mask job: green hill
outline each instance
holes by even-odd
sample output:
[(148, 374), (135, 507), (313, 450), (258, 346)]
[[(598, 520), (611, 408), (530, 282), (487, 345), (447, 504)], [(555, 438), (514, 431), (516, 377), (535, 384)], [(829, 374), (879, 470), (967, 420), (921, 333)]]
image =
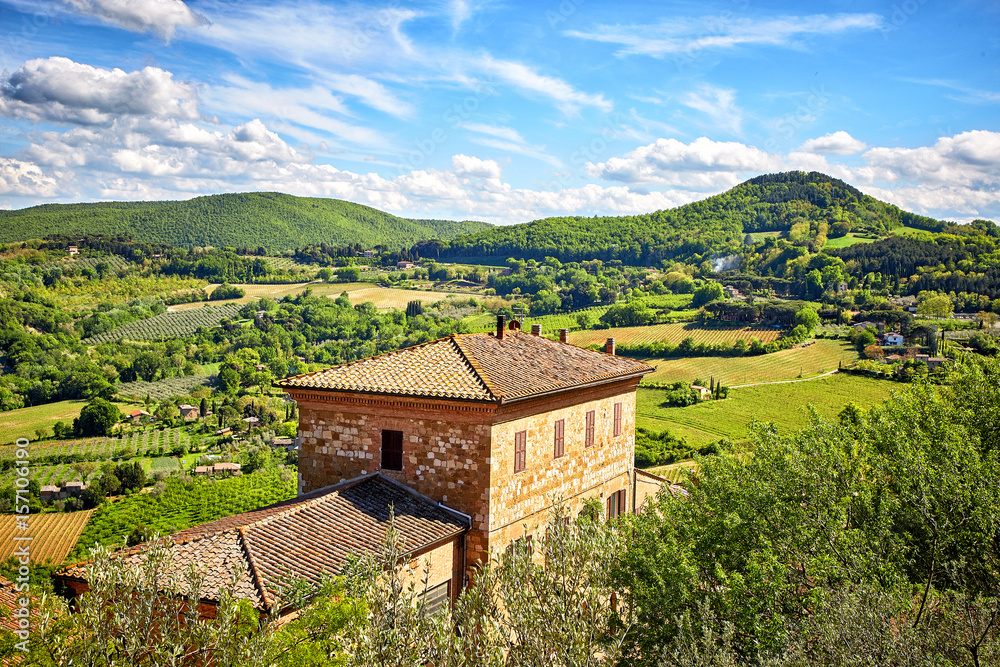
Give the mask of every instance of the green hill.
[(606, 217), (569, 217), (547, 218), (519, 225), (497, 227), (458, 237), (440, 248), (440, 257), (542, 258), (550, 256), (566, 261), (618, 259), (629, 265), (651, 265), (668, 258), (690, 259), (707, 254), (724, 254), (738, 249), (747, 233), (770, 231), (793, 232), (804, 240), (818, 242), (819, 237), (842, 236), (850, 231), (882, 234), (901, 226), (941, 231), (945, 223), (904, 211), (866, 195), (842, 181), (820, 173), (787, 172), (759, 176), (743, 183), (724, 193), (673, 209), (632, 216)]
[(392, 249), (407, 247), (421, 240), (435, 238), (448, 239), (460, 234), (474, 233), (489, 228), (487, 223), (405, 219), (365, 206), (335, 199), (297, 197), (280, 193), (257, 192), (205, 196), (183, 201), (88, 203), (64, 205), (51, 204), (10, 211), (0, 211), (0, 242), (21, 241), (56, 234), (81, 235), (86, 234), (125, 235), (141, 241), (166, 243), (171, 245), (256, 248), (263, 247), (272, 253), (310, 244), (358, 244), (369, 247), (384, 245)]

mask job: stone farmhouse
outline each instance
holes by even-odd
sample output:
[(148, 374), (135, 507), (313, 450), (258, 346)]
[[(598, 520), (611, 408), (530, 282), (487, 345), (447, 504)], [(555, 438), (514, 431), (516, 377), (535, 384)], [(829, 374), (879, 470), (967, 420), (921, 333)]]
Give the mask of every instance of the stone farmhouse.
[[(340, 570), (349, 551), (376, 551), (388, 525), (390, 504), (405, 541), (408, 569), (418, 575), (429, 558), (432, 576), (426, 592), (437, 604), (455, 598), (474, 572), (473, 566), (517, 540), (528, 539), (543, 530), (551, 507), (560, 497), (575, 516), (587, 498), (597, 498), (610, 518), (636, 510), (664, 481), (634, 469), (636, 391), (640, 378), (654, 369), (638, 361), (616, 356), (611, 339), (605, 353), (568, 345), (564, 329), (558, 342), (542, 337), (536, 324), (531, 334), (508, 328), (501, 315), (495, 332), (456, 335), (359, 361), (275, 382), (299, 404), (298, 497), (275, 506), (224, 519), (169, 536), (178, 546), (178, 569), (193, 563), (238, 565), (247, 571), (247, 590), (240, 592), (264, 612), (273, 601), (272, 583), (279, 572), (312, 580)], [(59, 575), (74, 592), (87, 590), (80, 566)], [(122, 553), (124, 558), (135, 558), (142, 545)]]

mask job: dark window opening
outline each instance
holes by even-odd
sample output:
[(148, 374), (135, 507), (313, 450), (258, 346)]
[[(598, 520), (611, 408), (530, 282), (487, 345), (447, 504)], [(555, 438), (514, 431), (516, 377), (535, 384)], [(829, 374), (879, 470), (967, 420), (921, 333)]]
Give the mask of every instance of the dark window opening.
[(403, 468), (403, 435), (402, 431), (382, 430), (382, 437), (381, 462), (381, 469), (401, 471)]

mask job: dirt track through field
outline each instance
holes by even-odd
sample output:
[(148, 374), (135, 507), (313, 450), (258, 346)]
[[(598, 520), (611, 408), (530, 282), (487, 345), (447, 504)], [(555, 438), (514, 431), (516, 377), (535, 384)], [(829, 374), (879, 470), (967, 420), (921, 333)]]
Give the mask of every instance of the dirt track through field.
[(784, 384), (810, 381), (830, 376), (839, 372), (837, 369), (812, 377), (789, 380), (765, 382), (737, 385), (729, 387), (729, 389), (735, 389), (759, 386), (764, 385)]

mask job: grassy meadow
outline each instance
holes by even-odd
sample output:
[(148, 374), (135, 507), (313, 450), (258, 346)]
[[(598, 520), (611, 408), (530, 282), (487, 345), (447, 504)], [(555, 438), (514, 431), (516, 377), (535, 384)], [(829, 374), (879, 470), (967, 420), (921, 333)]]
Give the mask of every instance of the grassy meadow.
[(790, 433), (808, 425), (807, 405), (812, 404), (822, 417), (834, 419), (847, 403), (852, 401), (865, 408), (882, 401), (899, 385), (887, 380), (877, 380), (844, 374), (836, 374), (825, 378), (793, 383), (766, 385), (731, 390), (727, 399), (716, 401), (709, 401), (685, 408), (661, 407), (666, 391), (661, 389), (639, 388), (637, 402), (637, 425), (655, 431), (667, 429), (676, 436), (685, 438), (690, 446), (705, 444), (721, 438), (740, 440), (749, 436), (749, 424), (754, 419), (764, 422), (773, 422), (782, 433)]
[[(36, 439), (35, 430), (41, 428), (48, 430), (51, 436), (51, 427), (59, 420), (71, 425), (74, 418), (78, 417), (81, 409), (89, 402), (85, 400), (67, 400), (14, 410), (0, 413), (0, 444), (12, 444), (17, 438), (25, 437), (34, 442)], [(121, 412), (126, 413), (143, 406), (128, 404), (116, 404)]]
[(672, 323), (633, 327), (623, 327), (572, 332), (569, 337), (569, 342), (577, 346), (603, 345), (607, 338), (614, 337), (617, 345), (623, 346), (664, 341), (677, 345), (690, 336), (696, 344), (706, 344), (733, 343), (740, 339), (749, 343), (754, 337), (765, 343), (778, 339), (782, 332), (778, 329), (764, 326), (740, 327), (713, 326), (708, 327), (692, 322), (687, 323)]
[(692, 381), (697, 378), (709, 382), (712, 377), (728, 386), (788, 380), (819, 375), (838, 368), (838, 363), (849, 364), (855, 360), (856, 352), (850, 344), (844, 341), (820, 339), (807, 347), (800, 346), (760, 356), (742, 357), (692, 357), (673, 359), (648, 359), (644, 361), (657, 369), (645, 377), (644, 382), (665, 382)]

